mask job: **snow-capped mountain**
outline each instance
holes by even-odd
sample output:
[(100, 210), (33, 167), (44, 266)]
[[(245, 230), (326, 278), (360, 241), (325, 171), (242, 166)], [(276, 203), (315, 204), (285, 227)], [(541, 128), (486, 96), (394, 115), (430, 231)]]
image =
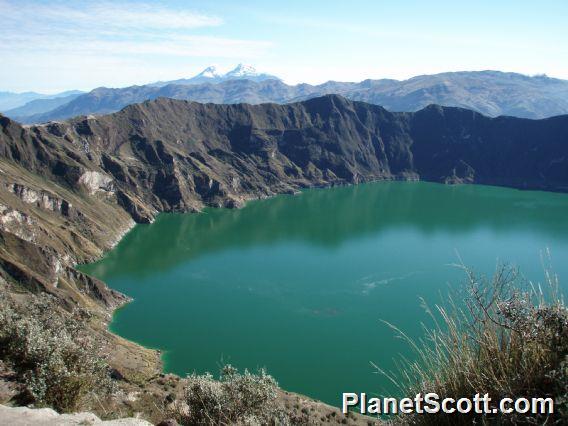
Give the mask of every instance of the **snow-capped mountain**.
[(246, 79), (254, 81), (262, 81), (272, 79), (281, 80), (277, 77), (266, 73), (259, 73), (253, 66), (240, 63), (232, 70), (223, 75), (223, 80), (242, 79)]
[(203, 71), (193, 78), (198, 78), (198, 77), (215, 79), (223, 77), (222, 76), (222, 75), (218, 73), (218, 69), (214, 66), (210, 66), (206, 68)]
[(223, 76), (226, 78), (240, 78), (248, 76), (257, 77), (259, 74), (253, 66), (245, 64), (238, 64), (237, 67), (230, 71)]
[(213, 83), (217, 83), (230, 80), (237, 80), (244, 79), (257, 82), (274, 79), (275, 80), (281, 80), (277, 77), (266, 73), (259, 73), (253, 66), (245, 64), (238, 64), (234, 69), (224, 74), (219, 73), (215, 66), (210, 66), (206, 68), (201, 72), (193, 77), (186, 79), (181, 79), (170, 81), (162, 81), (151, 84), (148, 86), (161, 87), (171, 84), (192, 84)]

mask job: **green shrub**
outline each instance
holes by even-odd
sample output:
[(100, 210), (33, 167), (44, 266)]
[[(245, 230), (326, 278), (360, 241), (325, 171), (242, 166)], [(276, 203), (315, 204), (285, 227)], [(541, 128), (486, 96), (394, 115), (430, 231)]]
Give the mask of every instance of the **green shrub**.
[(522, 414), (499, 415), (491, 417), (478, 414), (419, 414), (403, 416), (394, 421), (404, 424), (447, 425), (496, 423), (519, 424), (565, 424), (568, 420), (568, 311), (558, 292), (558, 279), (553, 275), (546, 272), (548, 295), (538, 286), (523, 283), (514, 269), (504, 266), (499, 268), (491, 281), (478, 276), (466, 267), (468, 293), (463, 304), (449, 303), (449, 307), (437, 306), (434, 312), (428, 310), (437, 326), (432, 329), (426, 329), (426, 339), (420, 342), (413, 342), (395, 327), (391, 326), (412, 345), (418, 357), (416, 362), (404, 362), (401, 367), (404, 377), (401, 391), (409, 397), (420, 393), (435, 392), (442, 398), (473, 397), (476, 393), (489, 394), (493, 402), (505, 397), (553, 397), (555, 413), (545, 418), (536, 414)]
[(285, 423), (285, 417), (276, 406), (274, 402), (277, 396), (278, 385), (272, 376), (268, 375), (264, 369), (260, 369), (256, 375), (246, 371), (242, 374), (229, 364), (221, 369), (219, 380), (215, 380), (213, 376), (209, 373), (202, 375), (193, 374), (187, 377), (182, 400), (176, 402), (174, 416), (178, 422), (184, 425), (207, 424), (213, 425), (224, 424), (266, 424)]
[(7, 295), (0, 295), (0, 357), (11, 364), (26, 387), (35, 404), (41, 406), (49, 406), (61, 412), (69, 412), (77, 409), (89, 393), (108, 390), (111, 386), (108, 366), (101, 352), (101, 343), (84, 330), (85, 317), (80, 313), (69, 314), (58, 311), (53, 301), (48, 297), (41, 297), (20, 311)]

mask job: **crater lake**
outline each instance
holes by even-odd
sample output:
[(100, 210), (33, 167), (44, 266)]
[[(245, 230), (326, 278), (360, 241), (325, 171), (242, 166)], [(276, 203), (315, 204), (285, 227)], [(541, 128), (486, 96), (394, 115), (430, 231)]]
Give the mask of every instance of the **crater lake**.
[(265, 367), (285, 390), (301, 393), (338, 406), (342, 392), (366, 392), (370, 394), (397, 395), (399, 390), (383, 376), (377, 373), (371, 363), (393, 372), (401, 355), (412, 357), (411, 350), (381, 319), (395, 325), (413, 338), (420, 338), (430, 319), (421, 305), (421, 297), (429, 304), (445, 303), (448, 293), (462, 293), (466, 275), (455, 265), (460, 262), (489, 277), (500, 262), (517, 265), (526, 281), (544, 282), (543, 259), (549, 250), (551, 263), (561, 282), (568, 278), (568, 195), (473, 185), (452, 186), (420, 182), (378, 182), (354, 186), (306, 190), (297, 195), (283, 195), (264, 200), (252, 201), (240, 210), (207, 208), (200, 214), (160, 214), (152, 225), (138, 225), (100, 261), (80, 268), (135, 300), (116, 311), (109, 329), (119, 335), (146, 346), (163, 350), (164, 371), (179, 374), (211, 372), (216, 375), (222, 363), (229, 363), (240, 369)]

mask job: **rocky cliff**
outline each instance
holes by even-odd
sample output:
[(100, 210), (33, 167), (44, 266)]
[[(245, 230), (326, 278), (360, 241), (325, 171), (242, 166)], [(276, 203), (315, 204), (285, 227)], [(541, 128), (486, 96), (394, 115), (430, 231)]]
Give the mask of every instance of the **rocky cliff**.
[[(239, 206), (249, 199), (296, 191), (302, 187), (347, 184), (384, 179), (420, 179), (448, 183), (484, 183), (530, 189), (564, 191), (568, 189), (568, 116), (537, 120), (507, 117), (489, 118), (468, 110), (431, 105), (415, 113), (392, 113), (378, 106), (350, 101), (335, 94), (294, 104), (230, 105), (202, 104), (163, 98), (129, 106), (117, 113), (96, 118), (81, 117), (66, 122), (24, 127), (5, 117), (0, 118), (0, 231), (3, 268), (5, 273), (22, 281), (21, 269), (33, 269), (34, 274), (24, 274), (29, 288), (58, 287), (58, 280), (81, 280), (81, 291), (94, 295), (110, 306), (115, 295), (100, 283), (73, 270), (73, 264), (95, 258), (111, 246), (136, 222), (151, 222), (159, 211), (196, 211), (205, 205), (233, 207)], [(23, 253), (33, 252), (38, 261), (31, 265), (21, 265)]]

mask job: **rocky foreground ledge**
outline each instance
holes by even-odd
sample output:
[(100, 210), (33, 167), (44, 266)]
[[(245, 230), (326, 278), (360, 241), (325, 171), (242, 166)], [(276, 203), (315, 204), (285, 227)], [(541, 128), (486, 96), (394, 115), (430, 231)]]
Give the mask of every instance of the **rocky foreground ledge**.
[[(85, 412), (69, 414), (60, 414), (49, 408), (10, 407), (0, 404), (0, 424), (14, 426), (72, 426), (76, 425), (87, 426), (151, 426), (154, 424), (140, 418), (122, 418), (104, 421), (91, 412)], [(314, 400), (309, 399), (299, 395), (283, 391), (276, 402), (285, 406), (289, 412), (294, 412), (294, 417), (301, 420), (298, 424), (315, 425), (321, 424), (361, 426), (379, 426), (385, 423), (375, 419), (350, 412), (347, 416), (341, 414), (339, 409)], [(159, 421), (158, 426), (175, 426), (179, 424), (171, 419)]]
[(13, 426), (60, 426), (83, 425), (125, 426), (152, 426), (152, 424), (144, 420), (135, 418), (127, 418), (105, 421), (102, 420), (94, 414), (85, 412), (72, 414), (60, 414), (50, 408), (33, 409), (25, 407), (9, 407), (0, 405), (0, 423)]

